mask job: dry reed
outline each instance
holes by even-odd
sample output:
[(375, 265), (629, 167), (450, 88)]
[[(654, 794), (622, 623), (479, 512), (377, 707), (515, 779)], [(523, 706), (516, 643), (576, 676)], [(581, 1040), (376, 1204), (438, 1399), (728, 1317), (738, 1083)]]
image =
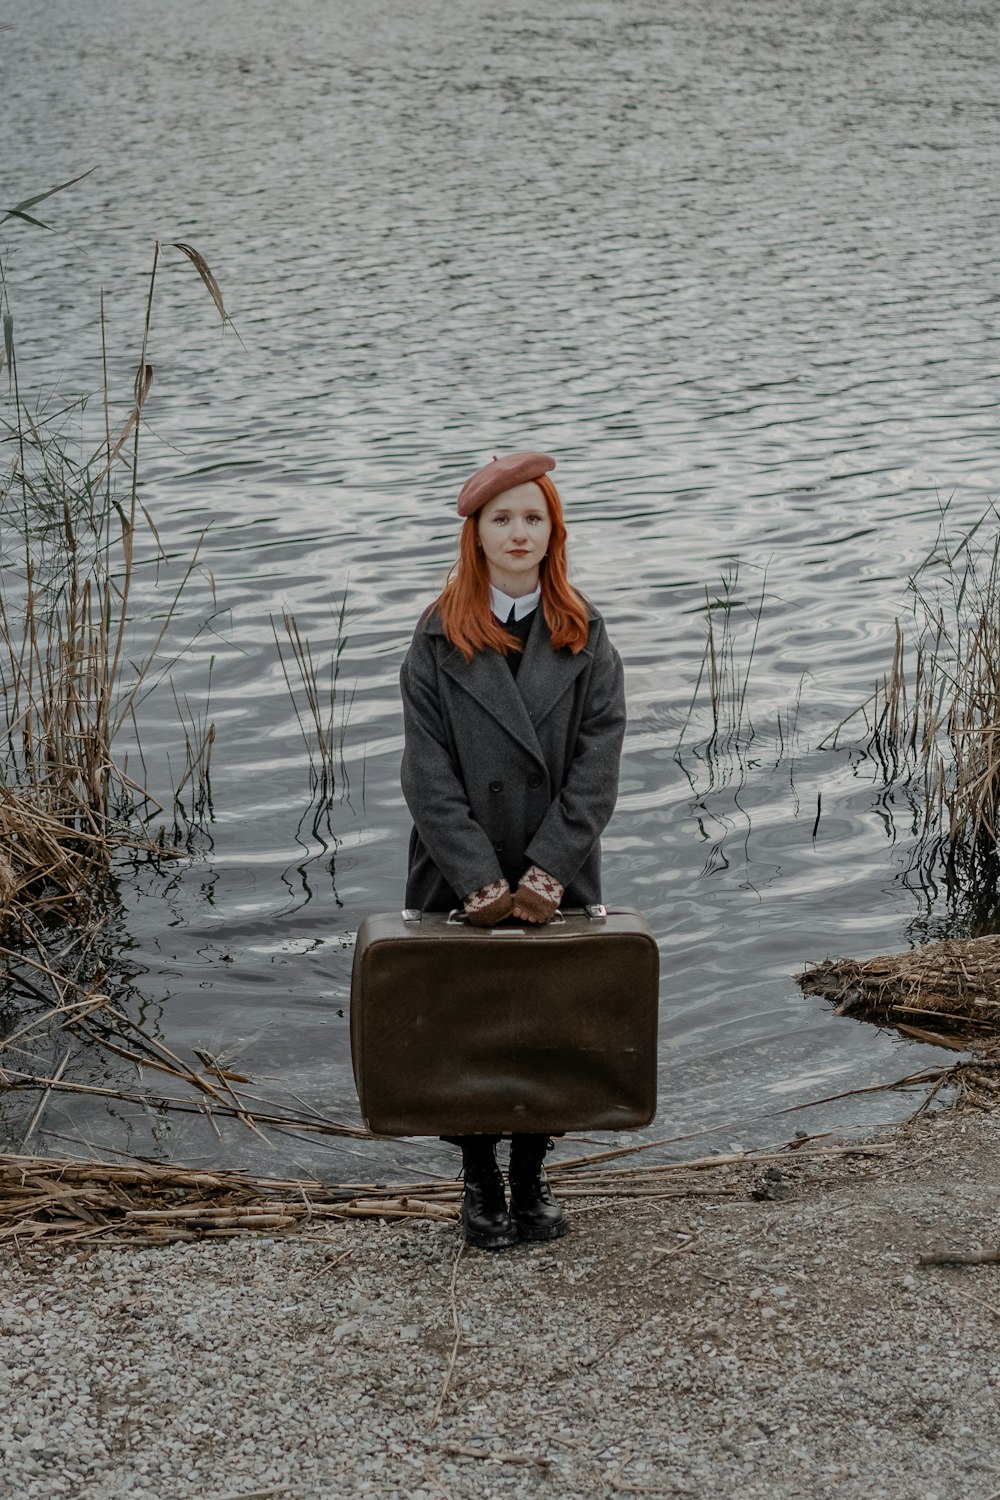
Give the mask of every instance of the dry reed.
[[(459, 1218), (462, 1188), (457, 1181), (431, 1180), (407, 1184), (350, 1183), (333, 1185), (316, 1180), (264, 1178), (235, 1170), (200, 1170), (142, 1161), (124, 1164), (66, 1158), (0, 1155), (0, 1243), (13, 1242), (20, 1248), (94, 1240), (155, 1245), (176, 1241), (230, 1237), (248, 1232), (288, 1233), (317, 1228), (334, 1219), (402, 1220), (418, 1218), (454, 1224)], [(888, 1146), (809, 1146), (795, 1140), (786, 1149), (662, 1164), (646, 1168), (588, 1169), (586, 1158), (549, 1171), (561, 1197), (572, 1203), (581, 1199), (735, 1197), (743, 1191), (727, 1177), (704, 1186), (704, 1178), (740, 1164), (752, 1169), (767, 1163), (884, 1155)]]
[(333, 616), (335, 645), (324, 673), (316, 661), (310, 640), (303, 634), (295, 615), (287, 610), (281, 612), (281, 634), (273, 615), (271, 622), (278, 658), (309, 760), (312, 789), (320, 805), (328, 804), (334, 793), (338, 771), (343, 786), (347, 781), (344, 759), (344, 746), (353, 695), (343, 700), (339, 688), (343, 653), (349, 641), (345, 631), (347, 612), (347, 590)]
[[(109, 389), (103, 390), (104, 438), (91, 458), (76, 458), (64, 434), (70, 415), (78, 415), (84, 403), (69, 408), (58, 423), (43, 423), (21, 396), (13, 322), (3, 289), (6, 352), (11, 374), (7, 428), (12, 460), (0, 479), (3, 579), (0, 591), (0, 773), (4, 787), (0, 813), (7, 868), (0, 875), (0, 921), (10, 933), (26, 926), (37, 936), (39, 919), (61, 916), (78, 921), (120, 850), (141, 848), (157, 854), (145, 828), (149, 816), (163, 806), (132, 779), (116, 751), (123, 728), (135, 726), (137, 703), (151, 689), (157, 655), (176, 618), (181, 594), (197, 563), (197, 548), (167, 601), (156, 603), (160, 621), (141, 651), (135, 653), (133, 592), (142, 536), (159, 553), (158, 534), (138, 496), (139, 441), (153, 374), (147, 354), (159, 249), (156, 245), (149, 281), (142, 344), (129, 413), (116, 437), (111, 435)], [(204, 785), (213, 730), (188, 712), (192, 733), (182, 714), (186, 757), (180, 787), (191, 778)], [(117, 478), (124, 464), (125, 494)]]
[[(691, 700), (677, 745), (679, 752), (698, 706), (706, 696), (713, 726), (705, 741), (708, 753), (717, 753), (732, 749), (739, 750), (753, 739), (754, 731), (747, 700), (750, 680), (766, 595), (767, 569), (763, 572), (759, 599), (752, 605), (740, 597), (740, 566), (734, 561), (720, 576), (719, 592), (713, 597), (706, 585), (705, 594), (706, 642)], [(745, 660), (741, 659), (741, 638), (733, 617), (745, 610), (751, 627)]]
[(912, 792), (918, 836), (917, 863), (929, 870), (942, 863), (949, 885), (970, 890), (993, 889), (998, 872), (997, 839), (1000, 816), (1000, 534), (997, 510), (991, 505), (975, 524), (953, 541), (948, 530), (948, 506), (943, 506), (935, 545), (910, 580), (911, 618), (908, 627), (896, 618), (891, 663), (869, 699), (838, 726), (828, 743), (836, 745), (846, 725), (860, 716), (865, 724), (864, 752), (878, 763), (885, 785), (903, 781)]
[(941, 1072), (920, 1109), (924, 1111), (945, 1086), (954, 1089), (955, 1106), (994, 1110), (1000, 1105), (1000, 935), (968, 939), (950, 939), (902, 952), (861, 960), (845, 959), (822, 962), (796, 976), (804, 993), (821, 995), (836, 1006), (835, 1013), (896, 1030), (901, 1037), (972, 1055)]
[(915, 1027), (945, 1044), (994, 1047), (1000, 1044), (1000, 936), (947, 940), (899, 953), (859, 960), (826, 960), (796, 977), (803, 990), (835, 1001), (838, 1015), (856, 1016), (911, 1033)]
[[(151, 315), (162, 248), (156, 244), (149, 278), (141, 347), (127, 412), (112, 423), (103, 297), (99, 315), (104, 371), (102, 439), (86, 457), (84, 403), (71, 404), (46, 424), (22, 397), (14, 328), (0, 259), (5, 361), (9, 368), (7, 470), (0, 475), (0, 543), (3, 565), (0, 616), (0, 979), (7, 1002), (0, 1030), (0, 1090), (39, 1096), (22, 1141), (31, 1139), (53, 1097), (75, 1093), (160, 1111), (200, 1112), (218, 1135), (221, 1120), (235, 1120), (269, 1144), (266, 1129), (366, 1137), (368, 1132), (319, 1115), (249, 1102), (236, 1089), (250, 1081), (202, 1051), (194, 1062), (175, 1053), (115, 1002), (107, 974), (122, 967), (115, 880), (124, 860), (160, 861), (180, 854), (173, 843), (211, 812), (211, 759), (216, 731), (210, 715), (211, 672), (203, 705), (178, 692), (158, 658), (198, 559), (199, 543), (177, 581), (158, 583), (148, 622), (137, 621), (136, 568), (166, 559), (155, 524), (139, 497), (139, 450), (155, 373), (149, 357)], [(285, 622), (316, 736), (315, 756), (303, 723), (317, 784), (329, 796), (336, 757), (342, 754), (347, 709), (336, 700), (345, 611), (342, 603), (328, 688), (292, 616)], [(143, 703), (163, 682), (173, 695), (180, 731), (180, 765), (172, 765), (173, 832), (150, 830), (165, 808), (147, 789), (139, 720)], [(64, 1075), (77, 1042), (136, 1069), (138, 1080), (104, 1086)], [(225, 326), (231, 324), (217, 280), (198, 250), (178, 242), (210, 294)], [(136, 782), (118, 749), (126, 731), (143, 770)], [(35, 223), (28, 211), (59, 188), (16, 204), (8, 215)], [(173, 1080), (173, 1091), (155, 1094), (144, 1085), (147, 1072)]]
[[(50, 1093), (73, 1080), (48, 1077), (32, 1050), (65, 1044), (64, 1034), (93, 1042), (145, 1066), (166, 1067), (204, 1095), (206, 1084), (199, 1071), (172, 1057), (104, 994), (106, 972), (116, 958), (110, 929), (118, 908), (114, 882), (123, 860), (159, 860), (177, 854), (164, 830), (152, 833), (149, 821), (165, 810), (146, 785), (137, 783), (119, 746), (126, 733), (139, 744), (138, 709), (170, 672), (159, 664), (160, 649), (179, 616), (180, 601), (198, 560), (198, 546), (177, 578), (159, 585), (146, 619), (140, 621), (134, 584), (142, 561), (165, 558), (155, 526), (139, 496), (139, 450), (154, 375), (149, 353), (151, 316), (161, 250), (156, 244), (148, 282), (140, 352), (126, 416), (113, 428), (103, 293), (99, 319), (104, 373), (100, 439), (88, 438), (87, 401), (69, 402), (53, 418), (45, 417), (24, 397), (4, 266), (0, 257), (0, 293), (7, 374), (3, 416), (7, 464), (0, 476), (0, 975), (6, 1000), (27, 1003), (28, 1013), (6, 1007), (0, 1053), (2, 1086), (44, 1090), (27, 1134), (34, 1129)], [(184, 745), (174, 803), (190, 783), (194, 815), (210, 795), (209, 771), (214, 729), (207, 714), (175, 694)], [(70, 183), (20, 201), (3, 216), (46, 228), (30, 211)], [(178, 246), (197, 271), (227, 322), (217, 285), (198, 251)]]

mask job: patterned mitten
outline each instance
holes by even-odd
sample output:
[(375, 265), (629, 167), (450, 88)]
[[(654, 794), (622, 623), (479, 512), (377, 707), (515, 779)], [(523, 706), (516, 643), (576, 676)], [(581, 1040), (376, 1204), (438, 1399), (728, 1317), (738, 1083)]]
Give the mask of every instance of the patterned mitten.
[(564, 891), (563, 886), (553, 877), (536, 865), (532, 865), (522, 877), (513, 899), (513, 914), (517, 919), (540, 923), (545, 923), (554, 918)]
[(464, 901), (464, 910), (471, 925), (486, 927), (494, 926), (510, 915), (513, 905), (513, 898), (506, 880), (500, 879), (467, 896)]

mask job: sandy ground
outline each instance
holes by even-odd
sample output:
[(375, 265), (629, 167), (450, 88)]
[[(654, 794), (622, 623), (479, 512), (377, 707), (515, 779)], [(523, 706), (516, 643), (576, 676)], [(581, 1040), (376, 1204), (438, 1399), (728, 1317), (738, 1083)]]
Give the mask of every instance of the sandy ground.
[(2, 1253), (0, 1323), (3, 1476), (11, 1495), (105, 1497), (397, 1496), (402, 1500), (455, 1500), (499, 1496), (898, 1497), (907, 1500), (986, 1500), (1000, 1495), (1000, 1265), (921, 1266), (919, 1252), (1000, 1244), (998, 1119), (944, 1116), (880, 1137), (881, 1153), (738, 1167), (689, 1175), (685, 1196), (576, 1201), (571, 1235), (559, 1243), (491, 1254), (460, 1250), (451, 1224), (347, 1222), (285, 1240), (259, 1236), (157, 1249), (109, 1246), (74, 1255)]

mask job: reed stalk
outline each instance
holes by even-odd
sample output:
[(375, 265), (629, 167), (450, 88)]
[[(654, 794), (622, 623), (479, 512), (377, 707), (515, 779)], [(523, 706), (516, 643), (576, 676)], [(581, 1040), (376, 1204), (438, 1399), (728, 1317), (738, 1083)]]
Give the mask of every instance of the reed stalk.
[[(99, 312), (103, 378), (100, 401), (39, 402), (25, 395), (7, 277), (0, 252), (0, 309), (3, 325), (4, 389), (0, 390), (0, 795), (0, 991), (6, 1004), (0, 1035), (0, 1088), (45, 1074), (44, 1047), (66, 1048), (66, 1033), (150, 1067), (164, 1067), (215, 1103), (227, 1103), (226, 1088), (168, 1054), (104, 993), (106, 974), (116, 964), (117, 877), (122, 861), (176, 856), (164, 826), (155, 834), (150, 822), (165, 810), (146, 783), (139, 728), (146, 697), (170, 682), (170, 667), (161, 665), (160, 649), (179, 621), (182, 598), (199, 552), (140, 609), (136, 588), (138, 567), (165, 558), (155, 526), (139, 495), (139, 455), (154, 373), (150, 358), (152, 310), (162, 248), (156, 243), (149, 275), (138, 363), (124, 419), (113, 424), (103, 292)], [(215, 731), (207, 713), (176, 693), (182, 756), (172, 793), (175, 805), (188, 787), (194, 816), (210, 802), (210, 760)], [(189, 246), (178, 246), (209, 291), (225, 323), (229, 321), (215, 280), (201, 256)], [(0, 211), (0, 216), (45, 228), (32, 210), (64, 185)], [(138, 782), (129, 767), (127, 740), (143, 771)], [(62, 1076), (68, 1054), (47, 1092), (73, 1081)], [(98, 410), (99, 434), (92, 433), (88, 409)]]
[[(0, 923), (30, 921), (41, 912), (77, 918), (122, 848), (154, 850), (147, 829), (149, 815), (164, 811), (147, 787), (134, 782), (118, 749), (124, 728), (137, 731), (137, 709), (167, 674), (157, 664), (161, 646), (177, 620), (181, 596), (197, 564), (198, 546), (166, 602), (156, 601), (158, 622), (138, 649), (134, 587), (141, 554), (163, 555), (156, 527), (139, 497), (139, 445), (154, 373), (149, 358), (151, 321), (161, 248), (156, 242), (148, 282), (140, 352), (128, 412), (118, 431), (113, 432), (103, 291), (100, 306), (103, 432), (94, 452), (86, 451), (85, 399), (68, 403), (53, 417), (45, 416), (22, 395), (14, 322), (2, 256), (0, 260), (0, 301), (7, 386), (0, 415), (0, 434), (8, 456), (0, 481)], [(207, 713), (174, 694), (185, 752), (173, 792), (175, 802), (190, 783), (195, 813), (210, 800), (210, 761), (215, 729)], [(188, 244), (176, 244), (211, 295), (225, 327), (231, 323), (216, 279), (202, 255)], [(33, 210), (81, 177), (15, 203), (0, 216), (47, 229)]]
[[(97, 1237), (111, 1243), (150, 1244), (233, 1236), (255, 1231), (314, 1234), (343, 1220), (428, 1220), (454, 1225), (460, 1217), (461, 1185), (453, 1181), (333, 1184), (314, 1179), (258, 1177), (236, 1169), (203, 1170), (136, 1159), (126, 1164), (75, 1158), (2, 1154), (0, 1158), (0, 1243), (15, 1243), (22, 1249), (71, 1244)], [(579, 1200), (730, 1198), (746, 1192), (727, 1178), (729, 1170), (740, 1165), (750, 1171), (770, 1162), (820, 1162), (847, 1155), (885, 1155), (889, 1145), (813, 1145), (796, 1139), (781, 1150), (729, 1154), (643, 1168), (600, 1169), (601, 1154), (549, 1169), (559, 1193), (579, 1211)], [(347, 1258), (349, 1246), (333, 1264)]]
[(347, 593), (346, 589), (333, 618), (335, 644), (327, 665), (322, 668), (317, 660), (310, 640), (303, 634), (296, 616), (287, 610), (282, 611), (280, 623), (271, 615), (271, 624), (279, 661), (309, 760), (311, 788), (322, 807), (332, 799), (339, 774), (342, 786), (347, 782), (344, 754), (347, 726), (353, 701), (353, 692), (345, 698), (339, 690), (342, 656), (346, 646)]
[[(144, 788), (137, 788), (116, 758), (116, 740), (133, 711), (177, 604), (174, 598), (152, 645), (136, 663), (127, 647), (133, 620), (132, 601), (140, 507), (137, 494), (138, 445), (142, 413), (153, 379), (146, 357), (156, 260), (154, 256), (140, 364), (128, 418), (116, 442), (108, 434), (94, 458), (77, 456), (66, 433), (85, 403), (73, 403), (54, 420), (43, 420), (21, 396), (13, 323), (4, 292), (11, 380), (3, 420), (11, 458), (0, 477), (0, 828), (5, 861), (2, 916), (28, 922), (56, 910), (78, 919), (120, 847), (140, 841), (141, 814), (158, 805)], [(114, 464), (130, 441), (125, 493), (122, 497)]]
[[(0, 298), (7, 391), (0, 394), (0, 439), (7, 456), (0, 473), (0, 996), (0, 1093), (37, 1098), (22, 1141), (34, 1135), (52, 1099), (75, 1093), (153, 1110), (199, 1111), (218, 1135), (217, 1119), (237, 1121), (267, 1144), (272, 1129), (366, 1138), (368, 1132), (318, 1115), (271, 1108), (236, 1090), (253, 1081), (194, 1048), (196, 1063), (177, 1054), (128, 1012), (116, 879), (124, 860), (176, 857), (164, 824), (155, 834), (151, 825), (165, 809), (148, 787), (141, 738), (142, 707), (160, 689), (171, 692), (177, 714), (180, 758), (163, 746), (172, 782), (173, 839), (211, 815), (211, 671), (203, 704), (175, 689), (170, 672), (183, 647), (163, 666), (161, 648), (178, 621), (186, 585), (198, 563), (200, 540), (178, 579), (160, 583), (159, 564), (167, 560), (155, 525), (140, 497), (139, 459), (154, 376), (150, 332), (162, 247), (156, 244), (149, 278), (138, 362), (126, 413), (113, 422), (103, 293), (100, 308), (102, 368), (99, 439), (88, 442), (87, 401), (67, 403), (55, 417), (44, 417), (23, 397), (14, 322), (0, 253)], [(291, 615), (283, 617), (290, 656), (280, 658), (290, 689), (296, 676), (304, 707), (293, 691), (317, 790), (331, 796), (350, 706), (337, 694), (347, 598), (336, 617), (337, 647), (327, 673)], [(218, 283), (200, 252), (181, 242), (174, 247), (194, 266), (225, 326), (232, 326)], [(69, 1063), (96, 1050), (113, 1069), (104, 1085), (72, 1075)], [(59, 188), (21, 201), (6, 216), (44, 228), (31, 211)], [(236, 1215), (237, 1227), (263, 1227), (275, 1222), (267, 1204)], [(156, 598), (137, 590), (137, 570), (149, 561), (157, 564)], [(172, 1080), (180, 1093), (164, 1097), (147, 1090), (146, 1071)], [(114, 1079), (124, 1065), (138, 1072), (137, 1088)], [(129, 771), (128, 753), (139, 761), (139, 779)], [(223, 1221), (202, 1226), (228, 1232)]]
[[(759, 599), (752, 603), (741, 596), (739, 562), (731, 562), (722, 573), (715, 594), (705, 587), (706, 640), (703, 655), (688, 711), (677, 744), (678, 753), (699, 706), (711, 713), (711, 731), (704, 739), (705, 752), (709, 757), (734, 752), (738, 756), (753, 740), (755, 732), (748, 705), (748, 692), (766, 595), (767, 569), (763, 572)], [(749, 622), (749, 640), (745, 641), (738, 621), (745, 611)]]
[(838, 726), (828, 743), (836, 746), (848, 724), (860, 718), (866, 727), (860, 748), (877, 762), (884, 784), (904, 783), (915, 811), (918, 861), (927, 872), (940, 864), (947, 884), (971, 891), (994, 890), (998, 871), (997, 842), (1000, 829), (1000, 526), (1000, 515), (992, 503), (974, 524), (954, 539), (949, 533), (948, 505), (943, 505), (935, 544), (909, 581), (909, 619), (896, 619), (890, 664), (865, 703)]

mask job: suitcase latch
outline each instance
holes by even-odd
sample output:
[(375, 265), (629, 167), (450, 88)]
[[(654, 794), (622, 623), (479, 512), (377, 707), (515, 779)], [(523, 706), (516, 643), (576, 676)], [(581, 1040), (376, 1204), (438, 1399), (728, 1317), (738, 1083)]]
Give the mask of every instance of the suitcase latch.
[(419, 923), (422, 917), (422, 913), (420, 909), (406, 908), (401, 911), (402, 921), (407, 924), (412, 923)]
[(584, 907), (586, 915), (590, 920), (600, 922), (606, 921), (607, 915), (607, 907), (603, 904), (591, 904)]

